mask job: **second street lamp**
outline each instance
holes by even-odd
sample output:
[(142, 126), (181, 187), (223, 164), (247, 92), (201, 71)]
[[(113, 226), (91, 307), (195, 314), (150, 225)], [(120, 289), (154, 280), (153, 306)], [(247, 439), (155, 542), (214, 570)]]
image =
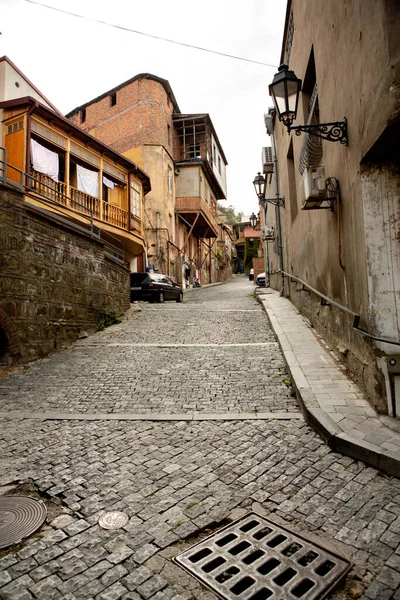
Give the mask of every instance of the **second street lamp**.
[(255, 228), (257, 224), (257, 217), (254, 212), (253, 212), (249, 218), (250, 223), (253, 228)]
[(259, 200), (263, 200), (265, 197), (265, 192), (266, 180), (260, 172), (258, 172), (253, 182), (257, 196)]

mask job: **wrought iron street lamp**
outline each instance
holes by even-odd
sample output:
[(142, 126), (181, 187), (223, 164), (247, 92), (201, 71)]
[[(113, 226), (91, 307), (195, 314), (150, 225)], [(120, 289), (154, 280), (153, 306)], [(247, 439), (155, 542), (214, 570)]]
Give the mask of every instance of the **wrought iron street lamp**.
[(272, 204), (276, 206), (284, 206), (284, 198), (279, 196), (274, 197), (270, 198), (265, 198), (266, 184), (266, 179), (259, 171), (253, 181), (253, 185), (254, 185), (257, 196), (262, 207), (264, 208), (267, 202)]
[(298, 106), (298, 102), (301, 89), (302, 81), (298, 79), (294, 72), (289, 69), (287, 65), (281, 65), (276, 73), (272, 82), (269, 87), (270, 94), (272, 97), (278, 118), (287, 127), (288, 133), (293, 130), (297, 136), (305, 132), (329, 141), (338, 141), (343, 144), (347, 145), (348, 141), (347, 134), (347, 119), (345, 118), (341, 121), (326, 123), (319, 123), (304, 125), (292, 126), (293, 121), (296, 119)]
[(261, 200), (265, 198), (265, 194), (266, 180), (260, 172), (258, 172), (253, 182), (258, 199)]
[(249, 220), (252, 227), (255, 228), (257, 224), (257, 217), (254, 212), (253, 212), (250, 217)]

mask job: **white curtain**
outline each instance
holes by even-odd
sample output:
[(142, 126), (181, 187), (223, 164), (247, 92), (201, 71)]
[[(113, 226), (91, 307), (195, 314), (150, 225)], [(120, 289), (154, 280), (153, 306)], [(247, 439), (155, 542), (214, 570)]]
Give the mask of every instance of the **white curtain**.
[(55, 181), (59, 181), (59, 157), (57, 153), (49, 150), (31, 138), (31, 157), (33, 169), (48, 176)]
[(77, 164), (77, 186), (79, 190), (84, 192), (95, 197), (98, 197), (98, 187), (99, 181), (98, 172), (87, 169)]
[(106, 185), (109, 189), (113, 190), (115, 185), (114, 182), (109, 179), (103, 175), (103, 181), (104, 185)]

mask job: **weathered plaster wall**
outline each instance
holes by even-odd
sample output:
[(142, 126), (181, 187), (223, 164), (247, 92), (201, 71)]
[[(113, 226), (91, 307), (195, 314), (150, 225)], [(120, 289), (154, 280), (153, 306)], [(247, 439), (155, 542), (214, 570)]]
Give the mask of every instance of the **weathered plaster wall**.
[(25, 362), (38, 358), (72, 343), (81, 330), (93, 330), (97, 324), (98, 310), (104, 307), (110, 307), (124, 311), (129, 308), (129, 283), (128, 270), (106, 257), (102, 245), (86, 236), (76, 233), (30, 211), (24, 206), (22, 194), (0, 187), (0, 325), (6, 333), (13, 357)]
[[(360, 172), (362, 159), (398, 115), (400, 94), (399, 81), (399, 53), (394, 46), (393, 37), (395, 3), (390, 1), (360, 0), (339, 3), (332, 1), (322, 3), (317, 0), (291, 0), (294, 19), (294, 34), (289, 66), (304, 81), (312, 49), (314, 53), (320, 123), (348, 119), (349, 146), (323, 141), (323, 162), (326, 177), (337, 177), (340, 187), (340, 202), (333, 210), (301, 210), (302, 200), (300, 191), (301, 175), (298, 168), (304, 137), (287, 134), (286, 128), (275, 120), (275, 130), (279, 161), (279, 185), (286, 204), (282, 212), (283, 237), (285, 270), (302, 279), (324, 294), (360, 315), (364, 327), (371, 323), (371, 272), (375, 280), (380, 279), (382, 252), (376, 250), (384, 239), (389, 239), (384, 230), (383, 221), (370, 215), (376, 210), (377, 190), (370, 194), (369, 208), (364, 202)], [(286, 279), (291, 299), (333, 347), (358, 379), (377, 408), (386, 413), (387, 403), (383, 374), (377, 366), (377, 348), (352, 329), (352, 318), (337, 309), (320, 306), (319, 297), (304, 291)], [(302, 93), (300, 99), (298, 118), (294, 125), (306, 123), (309, 95)], [(392, 217), (381, 205), (381, 218), (392, 218), (392, 230), (400, 217), (392, 207)], [(386, 306), (386, 301), (378, 308), (384, 332), (391, 328), (389, 322), (383, 325), (386, 316), (380, 310)], [(396, 288), (382, 283), (386, 293), (397, 294)], [(375, 241), (371, 247), (365, 232), (369, 229)], [(397, 337), (396, 328), (390, 337)], [(383, 300), (383, 293), (376, 296)]]

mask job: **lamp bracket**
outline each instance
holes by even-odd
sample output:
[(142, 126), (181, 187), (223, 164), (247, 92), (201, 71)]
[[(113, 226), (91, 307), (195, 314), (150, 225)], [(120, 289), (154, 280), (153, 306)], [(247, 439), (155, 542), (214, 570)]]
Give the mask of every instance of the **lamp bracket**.
[(284, 197), (280, 197), (278, 196), (276, 197), (260, 199), (259, 198), (259, 202), (264, 209), (265, 209), (267, 202), (276, 206), (283, 207), (285, 206), (285, 202)]
[(347, 128), (347, 120), (345, 117), (344, 120), (330, 123), (319, 123), (306, 125), (292, 126), (288, 126), (288, 132), (293, 131), (298, 137), (303, 132), (309, 133), (309, 135), (319, 137), (325, 140), (334, 142), (338, 140), (341, 144), (348, 145)]

